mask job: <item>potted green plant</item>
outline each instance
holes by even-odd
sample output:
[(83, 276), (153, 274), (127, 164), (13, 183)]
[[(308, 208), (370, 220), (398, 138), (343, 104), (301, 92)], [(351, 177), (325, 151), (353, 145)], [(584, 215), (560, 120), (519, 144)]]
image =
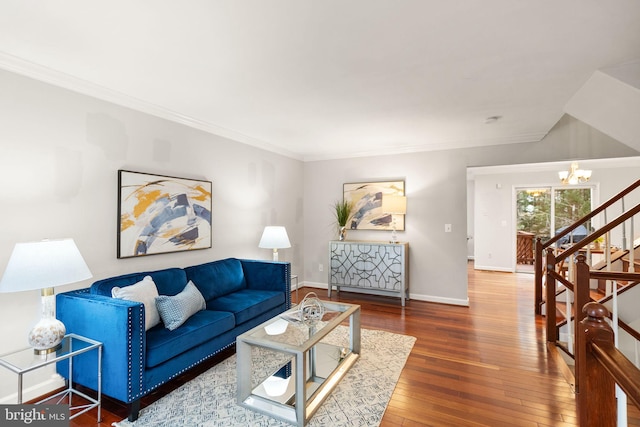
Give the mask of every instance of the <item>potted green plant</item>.
[(353, 204), (349, 201), (344, 200), (340, 201), (336, 201), (334, 204), (334, 213), (338, 228), (339, 232), (339, 240), (345, 240), (346, 238), (347, 223), (350, 220), (353, 213)]
[(594, 240), (594, 249), (596, 250), (600, 250), (601, 248), (601, 246), (604, 241), (604, 237), (602, 235)]

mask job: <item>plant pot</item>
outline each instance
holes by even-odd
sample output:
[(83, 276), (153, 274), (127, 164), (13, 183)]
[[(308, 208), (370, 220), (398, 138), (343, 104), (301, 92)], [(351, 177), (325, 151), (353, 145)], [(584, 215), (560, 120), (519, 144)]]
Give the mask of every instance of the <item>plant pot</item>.
[(346, 226), (343, 226), (339, 228), (339, 241), (344, 241), (346, 240), (347, 230)]

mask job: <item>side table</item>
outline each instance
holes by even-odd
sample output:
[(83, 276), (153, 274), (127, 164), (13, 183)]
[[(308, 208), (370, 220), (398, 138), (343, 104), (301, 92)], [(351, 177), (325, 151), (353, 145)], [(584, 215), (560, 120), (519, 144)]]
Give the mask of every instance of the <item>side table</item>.
[[(62, 341), (60, 350), (42, 355), (34, 354), (32, 347), (26, 348), (0, 356), (0, 366), (18, 374), (18, 404), (22, 404), (23, 384), (23, 375), (29, 372), (60, 361), (68, 360), (69, 370), (68, 386), (63, 390), (35, 403), (37, 404), (54, 399), (59, 398), (56, 403), (68, 403), (71, 419), (94, 408), (97, 408), (97, 421), (101, 422), (101, 373), (102, 343), (74, 334), (67, 334)], [(93, 398), (73, 388), (73, 357), (93, 350), (97, 351), (97, 397)], [(72, 398), (74, 394), (87, 400), (89, 404), (72, 406)]]
[(368, 241), (330, 241), (329, 246), (329, 255), (330, 265), (328, 277), (328, 295), (330, 299), (334, 285), (338, 292), (343, 288), (357, 292), (369, 293), (376, 295), (387, 295), (396, 296), (401, 299), (401, 305), (405, 307), (405, 300), (409, 300), (409, 244)]

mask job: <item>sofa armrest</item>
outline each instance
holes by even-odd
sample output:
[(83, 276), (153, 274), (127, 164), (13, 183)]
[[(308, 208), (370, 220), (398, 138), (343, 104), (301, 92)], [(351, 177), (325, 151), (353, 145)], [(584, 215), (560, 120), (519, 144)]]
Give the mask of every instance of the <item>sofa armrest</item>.
[(248, 289), (268, 290), (284, 292), (286, 296), (286, 307), (290, 308), (291, 303), (290, 298), (291, 287), (290, 286), (291, 281), (290, 262), (277, 262), (257, 260), (240, 260), (241, 262)]
[[(144, 368), (146, 342), (144, 307), (141, 303), (92, 294), (86, 289), (57, 294), (57, 318), (64, 323), (68, 333), (74, 333), (103, 343), (102, 370), (102, 393), (128, 403), (140, 398), (144, 389)], [(96, 358), (83, 357), (73, 362), (73, 375), (74, 381), (91, 388), (95, 388), (97, 371)], [(58, 372), (68, 379), (68, 365), (62, 362), (58, 367)]]

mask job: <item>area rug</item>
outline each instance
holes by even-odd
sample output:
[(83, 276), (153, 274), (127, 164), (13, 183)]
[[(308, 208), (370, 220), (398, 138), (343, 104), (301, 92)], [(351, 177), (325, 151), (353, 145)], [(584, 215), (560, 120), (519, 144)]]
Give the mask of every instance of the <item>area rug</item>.
[[(416, 338), (377, 330), (361, 329), (361, 356), (319, 409), (307, 425), (312, 426), (379, 426), (384, 413)], [(247, 427), (263, 427), (289, 426), (289, 424), (244, 408), (236, 403), (236, 357), (234, 355), (140, 411), (139, 419), (132, 423), (127, 420), (112, 424), (116, 427), (175, 426), (193, 427), (197, 426), (218, 427), (240, 426)], [(348, 327), (339, 325), (330, 335), (341, 343), (348, 335)]]

